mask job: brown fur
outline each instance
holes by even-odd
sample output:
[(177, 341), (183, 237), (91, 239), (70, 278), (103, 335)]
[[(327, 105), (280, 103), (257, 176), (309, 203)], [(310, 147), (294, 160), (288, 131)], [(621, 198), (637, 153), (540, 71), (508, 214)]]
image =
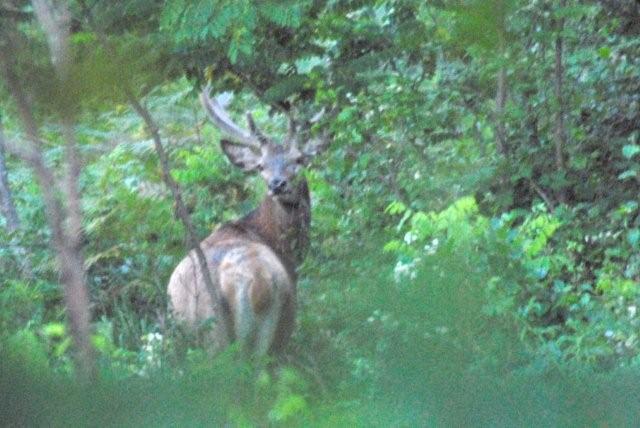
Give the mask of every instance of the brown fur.
[(253, 267), (256, 273), (255, 282), (251, 286), (249, 296), (252, 308), (255, 314), (259, 315), (265, 312), (271, 304), (272, 299), (274, 294), (270, 286), (273, 281), (269, 274), (262, 269), (260, 265), (255, 264)]
[[(257, 352), (269, 352), (280, 351), (286, 344), (294, 326), (296, 306), (296, 268), (302, 262), (309, 243), (308, 233), (310, 220), (310, 200), (306, 181), (301, 180), (296, 187), (299, 194), (298, 203), (294, 205), (282, 203), (270, 196), (266, 197), (258, 208), (239, 220), (223, 225), (201, 243), (210, 268), (212, 279), (218, 283), (231, 313), (234, 331), (232, 336), (244, 341), (243, 345), (251, 350), (258, 348)], [(168, 286), (168, 292), (174, 315), (192, 328), (196, 328), (210, 318), (218, 318), (220, 314), (213, 313), (211, 298), (205, 286), (194, 256), (190, 255), (183, 260), (174, 271)], [(215, 323), (215, 328), (204, 338), (216, 350), (227, 345), (226, 332), (222, 331), (222, 323)], [(261, 334), (261, 329), (269, 330), (269, 322), (275, 323), (273, 335), (267, 331)], [(250, 324), (255, 318), (256, 324)]]

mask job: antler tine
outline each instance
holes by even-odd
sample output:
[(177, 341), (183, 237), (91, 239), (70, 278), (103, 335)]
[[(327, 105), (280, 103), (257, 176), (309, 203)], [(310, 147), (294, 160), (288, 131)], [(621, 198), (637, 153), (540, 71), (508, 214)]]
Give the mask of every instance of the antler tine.
[(288, 113), (288, 131), (286, 140), (286, 144), (292, 149), (296, 149), (299, 150), (298, 144), (297, 125), (296, 121), (292, 117), (291, 113)]
[[(330, 141), (329, 138), (329, 134), (324, 130), (319, 136), (306, 140), (305, 144), (302, 150), (307, 154), (311, 156), (314, 156), (325, 149), (328, 145)], [(320, 122), (327, 110), (323, 107), (320, 111), (313, 115), (305, 124), (305, 129), (309, 131), (311, 127)]]
[(288, 128), (287, 141), (295, 141), (296, 132), (297, 126), (296, 122), (290, 114), (288, 116)]
[(208, 83), (200, 96), (201, 101), (211, 121), (225, 134), (235, 142), (239, 144), (255, 148), (261, 148), (261, 143), (251, 133), (235, 124), (222, 106), (219, 101), (210, 97), (210, 91), (211, 87)]
[(251, 134), (256, 137), (260, 143), (260, 145), (265, 145), (269, 143), (269, 140), (256, 125), (253, 117), (251, 113), (247, 112), (246, 114), (249, 127)]
[(324, 106), (320, 111), (315, 114), (309, 121), (312, 124), (314, 124), (318, 122), (322, 119), (326, 112), (326, 108)]

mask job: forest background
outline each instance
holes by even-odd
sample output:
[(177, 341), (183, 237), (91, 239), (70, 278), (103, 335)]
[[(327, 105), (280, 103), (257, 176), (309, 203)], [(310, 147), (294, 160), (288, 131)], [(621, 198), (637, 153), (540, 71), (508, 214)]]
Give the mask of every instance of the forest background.
[[(0, 419), (13, 425), (271, 425), (378, 426), (455, 425), (632, 426), (640, 417), (640, 283), (640, 4), (634, 0), (385, 0), (373, 1), (143, 0), (63, 2), (8, 0), (0, 4), (0, 380)], [(300, 272), (297, 330), (276, 372), (239, 362), (234, 348), (214, 359), (177, 329), (167, 312), (166, 283), (193, 239), (204, 239), (216, 226), (251, 210), (265, 193), (260, 180), (245, 176), (227, 162), (218, 146), (219, 132), (208, 124), (196, 96), (207, 81), (215, 91), (236, 93), (230, 108), (238, 116), (250, 110), (268, 134), (285, 135), (287, 111), (307, 119), (323, 108), (326, 113), (310, 132), (330, 134), (332, 146), (305, 172), (313, 194), (312, 247)]]

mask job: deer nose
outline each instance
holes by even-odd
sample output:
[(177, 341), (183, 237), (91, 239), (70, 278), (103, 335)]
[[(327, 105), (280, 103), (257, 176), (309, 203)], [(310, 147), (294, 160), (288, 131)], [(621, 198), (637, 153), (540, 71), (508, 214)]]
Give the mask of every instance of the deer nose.
[(279, 178), (274, 178), (269, 181), (268, 186), (269, 190), (274, 194), (278, 194), (282, 192), (285, 188), (287, 183), (285, 179)]

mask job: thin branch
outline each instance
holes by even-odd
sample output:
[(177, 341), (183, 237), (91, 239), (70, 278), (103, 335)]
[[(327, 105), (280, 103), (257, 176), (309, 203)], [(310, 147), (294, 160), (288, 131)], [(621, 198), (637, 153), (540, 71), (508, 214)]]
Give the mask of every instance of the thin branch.
[(544, 192), (543, 189), (534, 182), (533, 179), (529, 178), (528, 180), (531, 188), (541, 197), (551, 212), (555, 211), (555, 204), (549, 195)]
[(218, 284), (213, 282), (205, 255), (201, 247), (194, 227), (187, 209), (184, 203), (180, 186), (173, 178), (170, 172), (169, 160), (163, 145), (159, 130), (148, 109), (140, 103), (130, 89), (124, 89), (129, 102), (133, 108), (143, 120), (152, 138), (160, 163), (163, 181), (170, 190), (175, 202), (175, 206), (176, 214), (186, 228), (188, 246), (195, 251), (204, 281), (207, 289), (212, 297), (215, 313), (222, 314), (222, 321), (227, 337), (230, 342), (234, 340), (233, 326), (230, 309), (224, 302), (221, 291)]
[[(43, 144), (40, 138), (37, 124), (34, 117), (28, 100), (20, 82), (11, 66), (10, 50), (6, 48), (0, 50), (0, 72), (4, 78), (10, 93), (15, 102), (20, 120), (27, 137), (27, 149), (16, 149), (16, 154), (28, 162), (35, 174), (43, 190), (50, 189), (56, 182), (54, 174), (46, 165), (42, 153)], [(63, 210), (60, 202), (53, 191), (43, 191), (43, 199), (54, 242), (59, 243), (63, 242)], [(7, 145), (10, 151), (17, 146)]]
[[(8, 171), (6, 165), (6, 158), (5, 156), (7, 144), (5, 137), (2, 120), (2, 116), (0, 114), (0, 209), (5, 217), (8, 231), (11, 235), (15, 235), (21, 231), (21, 224), (15, 204), (8, 178)], [(21, 265), (21, 269), (25, 277), (30, 280), (34, 280), (33, 270), (29, 255), (26, 250), (20, 243), (15, 243), (12, 239), (10, 246), (17, 257)]]
[(506, 130), (504, 124), (504, 117), (507, 94), (507, 80), (506, 69), (504, 65), (501, 65), (497, 76), (497, 83), (496, 98), (495, 102), (496, 108), (495, 114), (496, 118), (496, 143), (499, 153), (503, 155), (508, 155), (509, 151), (506, 135)]
[(194, 104), (192, 110), (192, 111), (196, 136), (196, 140), (199, 146), (203, 144), (202, 131), (202, 127), (204, 124), (206, 120), (201, 122), (198, 117), (199, 109), (197, 109)]
[(4, 148), (5, 152), (9, 154), (18, 158), (27, 164), (32, 165), (38, 162), (38, 157), (32, 150), (30, 143), (25, 149), (25, 146), (14, 141), (4, 139)]
[[(187, 245), (195, 252), (206, 288), (211, 296), (215, 313), (222, 314), (222, 325), (230, 342), (235, 339), (231, 312), (223, 296), (218, 283), (212, 280), (211, 275), (206, 258), (202, 249), (194, 227), (182, 196), (181, 188), (171, 175), (169, 160), (160, 135), (159, 128), (151, 115), (150, 111), (141, 103), (127, 83), (123, 82), (121, 87), (131, 106), (143, 120), (148, 131), (151, 135), (159, 159), (163, 181), (172, 194), (175, 204), (175, 213), (185, 227), (187, 234)], [(113, 53), (113, 49), (105, 36), (94, 22), (93, 17), (85, 2), (81, 0), (80, 4), (84, 15), (89, 25), (95, 32), (102, 46)]]
[(12, 5), (8, 4), (0, 7), (0, 18), (7, 18), (11, 20), (18, 21), (26, 21), (32, 19), (33, 16), (32, 13), (23, 11)]

